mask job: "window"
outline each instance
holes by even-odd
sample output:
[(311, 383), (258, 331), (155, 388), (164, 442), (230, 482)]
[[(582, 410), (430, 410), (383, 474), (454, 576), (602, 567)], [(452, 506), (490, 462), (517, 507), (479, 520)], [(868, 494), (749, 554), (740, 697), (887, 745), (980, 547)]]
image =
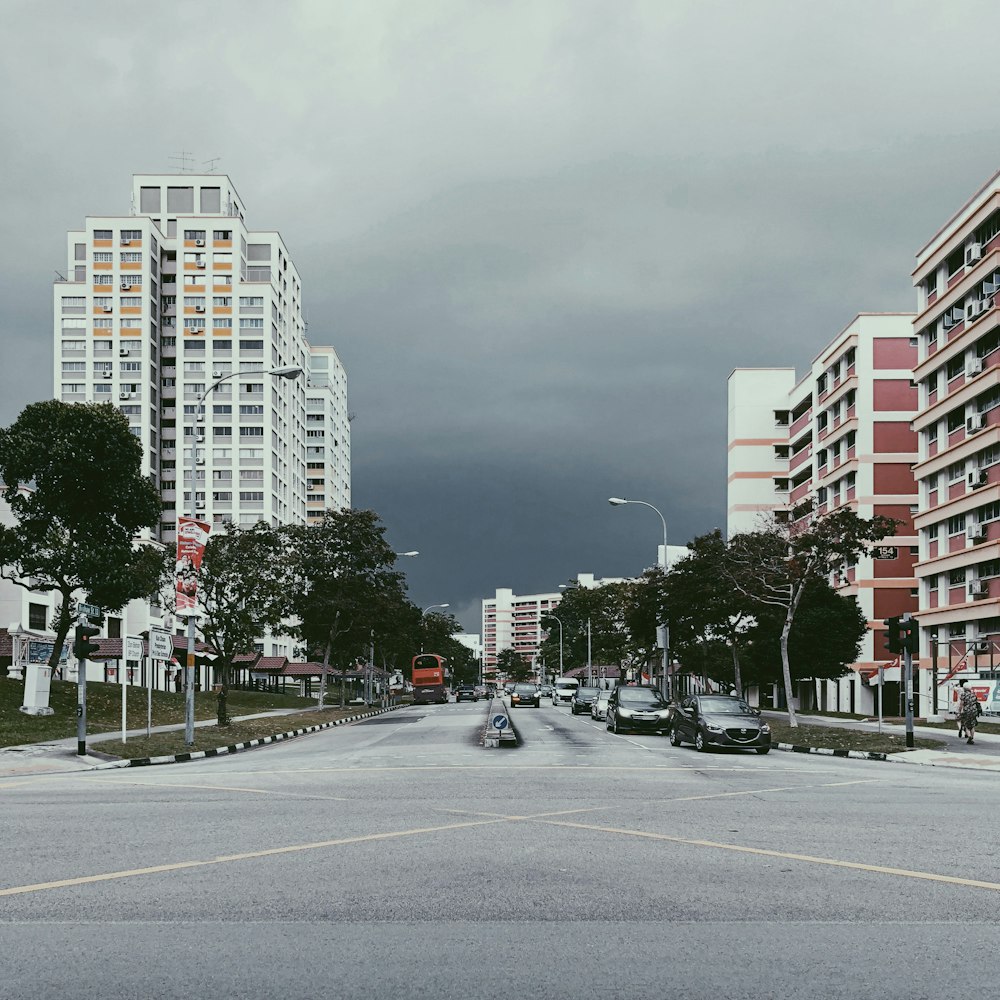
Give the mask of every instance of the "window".
[(141, 240), (142, 236), (142, 230), (121, 230), (121, 240)]
[(139, 373), (141, 370), (141, 362), (126, 362), (124, 361), (120, 363), (120, 371), (123, 373)]
[(240, 502), (263, 502), (264, 498), (264, 495), (262, 491), (240, 491)]
[(101, 230), (94, 230), (93, 236), (94, 240), (111, 240), (113, 237), (113, 230)]
[(93, 259), (94, 263), (113, 263), (113, 254), (110, 252), (95, 252), (93, 255)]
[(264, 431), (264, 427), (240, 427), (240, 438), (263, 437)]
[(261, 448), (253, 448), (241, 447), (239, 451), (240, 460), (250, 460), (263, 459), (264, 455), (264, 450)]
[(949, 571), (949, 584), (951, 587), (964, 585), (966, 581), (966, 567), (960, 567)]
[(241, 317), (240, 320), (240, 329), (263, 329), (264, 323), (263, 318)]
[(264, 411), (263, 405), (239, 405), (239, 411), (240, 415), (263, 415)]
[(120, 259), (122, 263), (141, 263), (142, 259), (142, 252), (122, 252), (120, 255)]
[(964, 373), (964, 358), (961, 354), (949, 360), (946, 369), (946, 375), (948, 382)]
[(86, 363), (82, 361), (77, 362), (75, 361), (71, 362), (65, 361), (62, 364), (62, 369), (63, 373), (81, 372), (85, 372), (86, 368)]
[(48, 611), (47, 606), (31, 602), (33, 603), (29, 603), (28, 616), (28, 629), (46, 631), (48, 618)]
[(954, 515), (948, 519), (948, 535), (951, 536), (964, 532), (966, 527), (966, 514)]
[[(167, 187), (167, 212), (190, 213), (194, 213), (194, 191), (193, 187)], [(177, 220), (173, 220), (175, 227)]]
[(213, 240), (218, 241), (232, 240), (232, 231), (228, 230), (215, 230), (213, 233)]
[(220, 307), (232, 307), (232, 296), (215, 296), (213, 299), (213, 306)]
[(947, 473), (949, 483), (953, 483), (964, 478), (965, 472), (965, 460), (951, 464), (948, 468)]
[(142, 302), (142, 298), (139, 296), (120, 296), (120, 305), (124, 308), (141, 308)]
[(965, 419), (963, 409), (958, 408), (948, 413), (947, 418), (947, 428), (949, 434), (964, 426)]
[(189, 241), (196, 241), (200, 240), (204, 243), (205, 237), (205, 230), (184, 230), (184, 240)]

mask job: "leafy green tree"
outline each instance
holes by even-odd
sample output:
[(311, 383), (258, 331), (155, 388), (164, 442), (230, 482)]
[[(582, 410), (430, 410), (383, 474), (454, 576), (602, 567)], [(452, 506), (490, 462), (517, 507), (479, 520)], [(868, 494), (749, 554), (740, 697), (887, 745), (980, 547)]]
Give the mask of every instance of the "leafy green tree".
[(199, 601), (204, 611), (201, 626), (205, 637), (219, 652), (219, 676), (221, 681), (217, 709), (218, 726), (228, 725), (227, 699), (234, 659), (237, 655), (251, 652), (257, 639), (267, 631), (277, 631), (290, 611), (291, 567), (287, 558), (285, 540), (281, 530), (259, 522), (251, 527), (243, 529), (229, 525), (220, 533), (211, 535), (207, 543), (199, 576)]
[[(626, 623), (630, 585), (617, 583), (595, 588), (575, 586), (568, 587), (553, 614), (562, 621), (564, 668), (586, 665), (588, 646), (588, 621), (590, 625), (591, 662), (595, 664), (621, 664), (628, 659), (633, 648), (633, 640)], [(541, 623), (549, 632), (539, 649), (547, 664), (559, 663), (559, 631), (557, 621), (541, 612)]]
[[(396, 555), (384, 538), (385, 528), (374, 510), (327, 510), (319, 522), (285, 527), (293, 567), (292, 612), (299, 623), (297, 629), (309, 655), (321, 657), (325, 669), (336, 658), (341, 669), (340, 702), (345, 702), (344, 673), (349, 664), (366, 661), (373, 636), (381, 633), (384, 618), (403, 601), (405, 588), (403, 575), (393, 569)], [(325, 699), (326, 670), (321, 677), (319, 703), (322, 708)]]
[(526, 661), (521, 653), (512, 648), (505, 648), (497, 655), (497, 671), (510, 681), (519, 682), (527, 681), (532, 675), (531, 663)]
[(790, 725), (796, 727), (789, 649), (790, 634), (801, 602), (810, 582), (829, 579), (835, 571), (853, 564), (881, 540), (894, 535), (897, 521), (881, 516), (865, 519), (849, 508), (840, 508), (825, 514), (818, 514), (812, 501), (808, 501), (797, 508), (787, 523), (774, 523), (764, 529), (734, 536), (730, 541), (725, 567), (728, 579), (737, 590), (759, 605), (778, 609), (783, 620), (779, 640), (783, 680)]
[(86, 591), (92, 601), (114, 612), (132, 600), (156, 593), (165, 572), (168, 552), (156, 543), (136, 541), (139, 532), (158, 526), (161, 512), (160, 495), (151, 480), (141, 474), (142, 446), (119, 411), (108, 404), (68, 404), (52, 400), (28, 405), (11, 426), (0, 430), (0, 481), (15, 524), (0, 527), (0, 575), (29, 591), (60, 594), (59, 611), (54, 626), (56, 637), (49, 664), (54, 670), (72, 623), (74, 591)]

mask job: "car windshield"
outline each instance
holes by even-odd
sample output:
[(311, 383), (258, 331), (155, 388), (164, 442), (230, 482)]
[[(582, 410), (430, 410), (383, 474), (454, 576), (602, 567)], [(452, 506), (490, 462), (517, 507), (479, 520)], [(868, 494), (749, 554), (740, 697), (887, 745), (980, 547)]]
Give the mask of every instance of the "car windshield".
[(520, 696), (526, 696), (533, 697), (536, 692), (535, 686), (528, 684), (517, 684), (514, 691)]
[(720, 697), (700, 698), (700, 710), (707, 714), (752, 714), (750, 706), (744, 701), (736, 698)]
[(598, 693), (599, 689), (592, 687), (582, 687), (578, 689), (577, 693), (582, 696), (590, 697), (594, 697)]
[(636, 688), (621, 688), (619, 695), (620, 704), (633, 708), (663, 708), (667, 707), (666, 703), (658, 692)]

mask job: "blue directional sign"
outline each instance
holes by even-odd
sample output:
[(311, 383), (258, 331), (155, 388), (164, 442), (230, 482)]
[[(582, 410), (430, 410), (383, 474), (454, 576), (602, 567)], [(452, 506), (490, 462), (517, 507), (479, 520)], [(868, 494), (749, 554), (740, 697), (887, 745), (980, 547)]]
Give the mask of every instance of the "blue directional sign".
[(501, 714), (497, 714), (492, 717), (492, 727), (498, 730), (502, 730), (506, 728), (508, 724), (508, 720), (506, 716)]

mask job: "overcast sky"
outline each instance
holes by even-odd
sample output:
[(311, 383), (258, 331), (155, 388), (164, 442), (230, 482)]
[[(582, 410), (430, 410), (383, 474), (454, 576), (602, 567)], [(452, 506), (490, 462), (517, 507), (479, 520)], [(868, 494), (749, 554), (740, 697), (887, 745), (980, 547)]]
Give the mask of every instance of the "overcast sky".
[(52, 278), (65, 264), (65, 233), (92, 215), (128, 212), (131, 173), (168, 171), (172, 156), (188, 150), (196, 167), (215, 156), (243, 195), (250, 228), (281, 230), (301, 274), (311, 342), (335, 345), (347, 368), (353, 423), (353, 502), (381, 513), (393, 546), (422, 552), (404, 565), (416, 604), (449, 603), (470, 632), (479, 630), (479, 601), (505, 585), (521, 593), (548, 591), (580, 572), (632, 576), (654, 561), (661, 526), (651, 510), (607, 506), (610, 494), (645, 499), (664, 510), (673, 545), (726, 522), (726, 379), (733, 366), (804, 365), (860, 311), (908, 311), (916, 301), (909, 278), (915, 252), (1000, 164), (994, 40), (1000, 36), (1000, 6), (994, 2), (719, 2), (355, 0), (344, 2), (83, 3), (4, 0), (0, 278), (0, 424), (10, 423), (27, 402), (52, 397)]

